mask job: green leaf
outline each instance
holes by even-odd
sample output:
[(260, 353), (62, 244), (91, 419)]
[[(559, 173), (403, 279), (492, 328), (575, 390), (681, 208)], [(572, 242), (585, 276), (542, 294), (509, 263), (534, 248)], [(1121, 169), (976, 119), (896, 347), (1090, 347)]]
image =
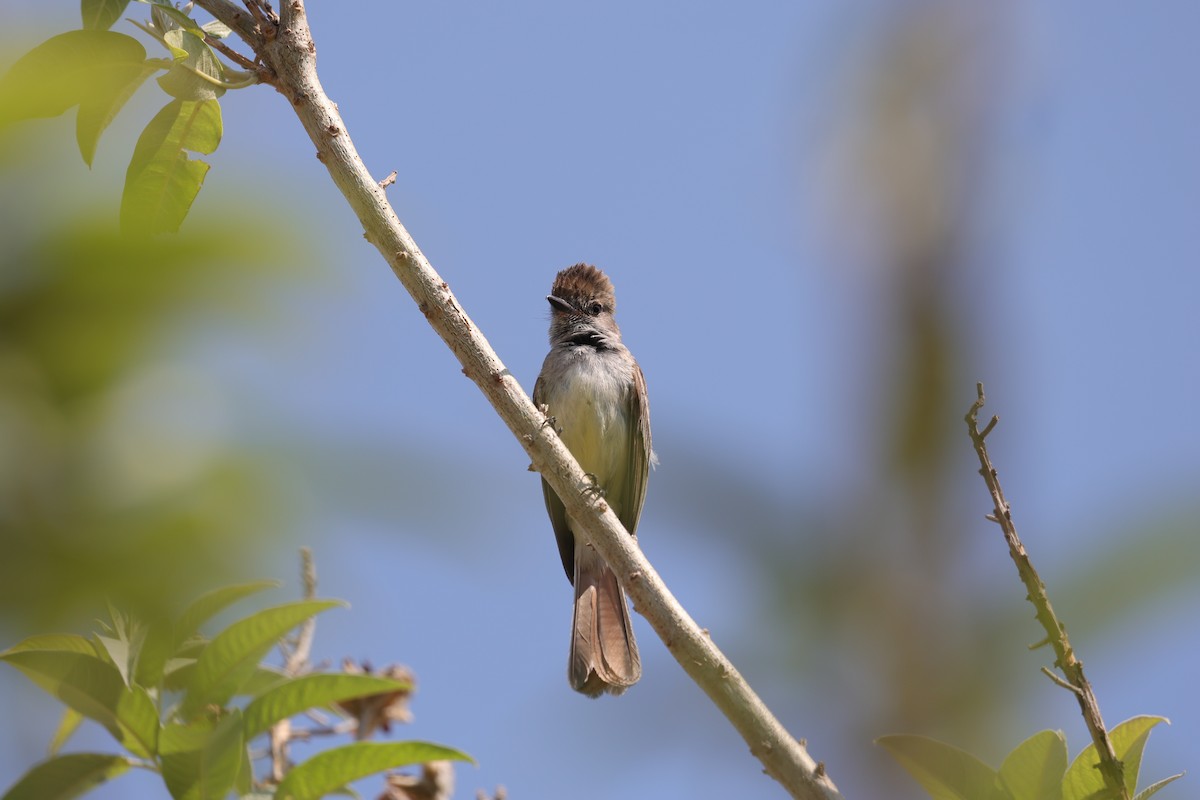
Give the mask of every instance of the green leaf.
[(82, 0), (81, 5), (82, 28), (92, 30), (107, 30), (118, 20), (131, 0)]
[(167, 691), (176, 692), (183, 692), (190, 684), (195, 671), (196, 659), (192, 658), (170, 659), (164, 666), (162, 685)]
[(264, 610), (233, 624), (213, 638), (200, 655), (181, 709), (184, 718), (190, 718), (206, 705), (223, 705), (238, 692), (254, 674), (259, 662), (286, 633), (316, 614), (342, 604), (333, 600), (311, 600), (292, 603)]
[(162, 37), (172, 52), (183, 51), (186, 55), (181, 59), (177, 59), (166, 74), (158, 78), (159, 85), (166, 93), (178, 99), (189, 101), (213, 100), (223, 95), (226, 90), (219, 85), (223, 78), (223, 68), (210, 47), (204, 42), (202, 30), (199, 35), (189, 30), (177, 28), (165, 32)]
[(200, 720), (187, 725), (172, 724), (163, 729), (160, 747), (163, 778), (174, 800), (223, 800), (237, 781), (245, 758), (245, 752), (240, 712), (236, 709), (215, 724), (208, 720)]
[(1146, 800), (1162, 788), (1178, 779), (1183, 777), (1182, 773), (1157, 781), (1135, 796), (1134, 800)]
[(97, 77), (92, 91), (82, 99), (76, 120), (76, 139), (84, 162), (91, 167), (99, 138), (126, 103), (147, 78), (160, 68), (153, 62), (143, 60), (135, 63), (113, 65), (105, 74)]
[[(253, 673), (237, 691), (236, 694), (253, 697), (288, 679), (281, 669), (268, 665), (260, 664)], [(165, 676), (164, 687), (171, 691), (183, 691), (187, 689), (195, 672), (196, 659), (180, 659), (169, 663)]]
[(146, 235), (163, 232), (177, 232), (200, 188), (208, 169), (206, 162), (189, 159), (185, 151), (211, 154), (219, 144), (222, 130), (220, 107), (216, 101), (190, 102), (175, 100), (163, 108), (150, 122), (139, 138), (127, 173), (120, 213), (122, 229), (126, 232)]
[(243, 745), (241, 749), (239, 769), (234, 786), (235, 793), (242, 799), (253, 793), (255, 780), (253, 764), (249, 747), (245, 746), (247, 740), (243, 737)]
[(195, 660), (201, 654), (208, 643), (208, 639), (198, 634), (189, 638), (178, 647), (174, 654), (173, 659)]
[(90, 641), (83, 637), (75, 634), (43, 634), (30, 637), (0, 653), (0, 660), (12, 654), (27, 651), (60, 652), (76, 653), (95, 656), (95, 649)]
[[(163, 68), (170, 69), (173, 61), (178, 61), (187, 58), (187, 51), (177, 47), (168, 42), (164, 37), (162, 32), (157, 24), (148, 25), (133, 19), (129, 21), (141, 30), (157, 40), (162, 46), (168, 50), (171, 60), (162, 64)], [(171, 28), (175, 27), (172, 23)]]
[(205, 593), (190, 604), (184, 611), (175, 627), (175, 642), (176, 648), (198, 631), (200, 626), (225, 609), (240, 600), (265, 590), (277, 587), (281, 584), (273, 579), (228, 586)]
[(1139, 775), (1144, 748), (1152, 729), (1161, 722), (1165, 722), (1169, 725), (1169, 720), (1163, 717), (1146, 715), (1131, 718), (1117, 725), (1110, 733), (1110, 738), (1117, 756), (1123, 763), (1126, 789), (1130, 795), (1135, 793)]
[(142, 758), (151, 758), (156, 750), (159, 722), (154, 704), (144, 688), (126, 686), (116, 668), (93, 653), (85, 654), (72, 651), (20, 649), (13, 648), (0, 655), (0, 659), (7, 661), (22, 671), (36, 684), (74, 710), (100, 723), (130, 752)]
[(244, 714), (246, 739), (250, 739), (268, 729), (272, 724), (311, 708), (326, 706), (337, 702), (370, 695), (405, 691), (412, 688), (410, 683), (373, 676), (339, 673), (327, 674), (312, 674), (286, 681), (256, 697), (246, 706)]
[(69, 800), (126, 771), (132, 764), (127, 758), (115, 755), (92, 753), (72, 753), (51, 758), (33, 767), (4, 794), (1, 800)]
[(218, 39), (226, 38), (232, 34), (232, 29), (221, 21), (217, 20), (213, 20), (201, 26), (205, 34), (211, 37)]
[(136, 664), (134, 680), (138, 684), (148, 688), (157, 687), (162, 683), (166, 665), (175, 648), (173, 626), (162, 619), (146, 624), (138, 658)]
[(1083, 750), (1073, 761), (1064, 777), (1062, 794), (1063, 800), (1086, 800), (1098, 794), (1106, 793), (1105, 785), (1102, 776), (1097, 767), (1098, 761), (1095, 755), (1095, 747), (1093, 743)]
[(877, 738), (876, 743), (884, 747), (930, 795), (933, 800), (1003, 800), (1005, 793), (998, 787), (998, 775), (994, 770), (972, 755), (962, 750), (926, 737), (911, 735), (891, 735)]
[[(132, 686), (137, 683), (143, 657), (147, 655), (147, 641), (151, 639), (161, 640), (162, 633), (160, 629), (155, 637), (151, 637), (152, 627), (161, 629), (162, 625), (152, 626), (142, 621), (120, 613), (115, 609), (110, 609), (112, 624), (102, 627), (112, 635), (94, 635), (97, 654), (109, 660), (118, 670), (127, 686)], [(148, 654), (152, 658), (164, 658), (161, 641), (154, 641), (156, 651)]]
[(129, 677), (129, 671), (130, 661), (136, 658), (136, 654), (131, 652), (130, 643), (117, 638), (97, 635), (95, 637), (97, 644), (97, 652), (107, 656), (110, 662), (118, 671), (124, 683), (128, 686), (130, 682)]
[(182, 29), (189, 31), (199, 36), (203, 36), (205, 32), (203, 28), (184, 11), (176, 7), (166, 0), (139, 0), (137, 1), (152, 6), (151, 14), (155, 27), (164, 33), (171, 30)]
[(84, 718), (82, 714), (71, 708), (67, 708), (49, 745), (48, 752), (50, 756), (56, 756), (61, 748), (80, 725)]
[(135, 39), (126, 35), (104, 30), (76, 30), (57, 35), (37, 46), (20, 58), (0, 80), (0, 124), (19, 120), (57, 116), (98, 92), (111, 94), (110, 85), (134, 69), (140, 69), (146, 58), (145, 48)]
[(1061, 800), (1063, 779), (1068, 763), (1068, 753), (1065, 738), (1061, 732), (1046, 730), (1033, 735), (1015, 748), (1006, 758), (999, 771), (1000, 784), (1014, 800)]
[(252, 675), (239, 690), (238, 694), (253, 697), (257, 696), (289, 679), (281, 669), (270, 665), (260, 664)]
[(427, 742), (410, 741), (393, 743), (359, 742), (324, 751), (291, 769), (276, 789), (274, 800), (316, 800), (358, 779), (393, 768), (437, 760), (474, 761), (471, 757), (455, 749)]
[[(1119, 724), (1110, 731), (1109, 735), (1116, 757), (1124, 764), (1124, 781), (1127, 790), (1131, 796), (1135, 791), (1143, 750), (1151, 729), (1161, 722), (1168, 722), (1166, 718), (1155, 716), (1137, 716)], [(1063, 800), (1084, 800), (1106, 789), (1102, 775), (1097, 767), (1099, 760), (1094, 742), (1080, 752), (1067, 771), (1063, 783)]]

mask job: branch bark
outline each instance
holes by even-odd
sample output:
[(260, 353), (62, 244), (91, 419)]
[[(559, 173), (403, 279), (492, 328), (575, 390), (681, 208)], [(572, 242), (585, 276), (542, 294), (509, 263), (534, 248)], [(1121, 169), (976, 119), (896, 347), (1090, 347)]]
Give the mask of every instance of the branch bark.
[(317, 150), (317, 155), (362, 224), (365, 238), (377, 248), (432, 326), (462, 364), (463, 372), (476, 383), (527, 453), (533, 465), (558, 493), (571, 517), (580, 521), (593, 544), (619, 575), (638, 612), (646, 618), (677, 661), (733, 724), (765, 768), (795, 799), (828, 800), (842, 797), (825, 771), (782, 726), (731, 663), (675, 599), (604, 500), (589, 490), (590, 482), (540, 410), (536, 408), (396, 216), (382, 188), (361, 162), (335, 104), (327, 97), (318, 78), (314, 45), (302, 0), (283, 0), (277, 30), (264, 30), (261, 14), (256, 22), (227, 0), (197, 0), (197, 4), (230, 26), (247, 42), (274, 76), (271, 82), (290, 102)]
[(1015, 528), (1010, 508), (998, 480), (998, 474), (988, 455), (985, 440), (998, 423), (998, 417), (993, 415), (981, 433), (978, 427), (978, 414), (985, 402), (983, 383), (977, 383), (977, 398), (965, 417), (969, 434), (981, 465), (980, 470), (993, 500), (995, 510), (986, 517), (1000, 526), (1021, 579), (1027, 590), (1027, 599), (1035, 606), (1037, 619), (1047, 634), (1046, 642), (1052, 646), (1056, 655), (1055, 664), (1062, 670), (1065, 680), (1047, 669), (1042, 669), (1055, 683), (1069, 690), (1076, 697), (1099, 758), (1098, 768), (1112, 797), (1121, 800), (1129, 800), (1130, 796), (1125, 784), (1123, 764), (1117, 757), (1101, 715), (1097, 699), (1062, 625), (1051, 606), (1045, 586), (1032, 564)]

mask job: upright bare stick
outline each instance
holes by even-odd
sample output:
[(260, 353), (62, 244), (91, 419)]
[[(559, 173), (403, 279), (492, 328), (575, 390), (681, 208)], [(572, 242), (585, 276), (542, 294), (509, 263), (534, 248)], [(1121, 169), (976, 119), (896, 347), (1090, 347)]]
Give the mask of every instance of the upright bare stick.
[(968, 431), (981, 465), (980, 473), (983, 477), (993, 500), (994, 512), (986, 517), (1000, 526), (1021, 579), (1027, 590), (1027, 597), (1036, 609), (1036, 617), (1046, 632), (1046, 641), (1055, 649), (1056, 665), (1062, 670), (1065, 680), (1047, 669), (1042, 670), (1057, 684), (1071, 691), (1077, 699), (1084, 719), (1099, 756), (1098, 768), (1112, 797), (1126, 800), (1130, 797), (1125, 785), (1123, 764), (1117, 757), (1101, 715), (1097, 700), (1084, 672), (1082, 663), (1071, 646), (1064, 627), (1058, 620), (1052, 608), (1045, 588), (1016, 532), (1009, 505), (1000, 486), (997, 473), (987, 452), (985, 440), (999, 421), (997, 416), (993, 416), (981, 433), (978, 427), (978, 414), (985, 402), (983, 383), (977, 383), (977, 398), (966, 415)]
[(825, 771), (783, 727), (718, 648), (675, 599), (604, 500), (595, 494), (590, 482), (540, 410), (536, 408), (395, 215), (380, 184), (362, 164), (335, 104), (326, 96), (317, 75), (314, 45), (302, 0), (284, 0), (276, 25), (270, 9), (247, 0), (251, 14), (226, 0), (197, 0), (197, 4), (233, 29), (251, 47), (263, 65), (261, 76), (288, 98), (332, 178), (363, 225), (365, 238), (376, 246), (436, 332), (444, 340), (527, 453), (533, 465), (558, 493), (571, 517), (579, 521), (592, 542), (617, 573), (638, 610), (647, 619), (674, 657), (738, 730), (769, 775), (779, 781), (794, 798), (829, 800), (842, 797)]
[[(296, 677), (308, 671), (310, 654), (315, 633), (315, 618), (311, 617), (303, 622), (294, 643), (290, 647), (282, 642), (280, 648), (285, 660), (284, 673), (289, 677)], [(282, 781), (289, 767), (288, 749), (294, 737), (290, 718), (285, 718), (270, 728), (269, 736), (272, 764), (272, 780), (277, 784)], [(300, 550), (301, 560), (301, 573), (304, 600), (315, 599), (317, 579), (315, 565), (311, 549), (303, 546)]]

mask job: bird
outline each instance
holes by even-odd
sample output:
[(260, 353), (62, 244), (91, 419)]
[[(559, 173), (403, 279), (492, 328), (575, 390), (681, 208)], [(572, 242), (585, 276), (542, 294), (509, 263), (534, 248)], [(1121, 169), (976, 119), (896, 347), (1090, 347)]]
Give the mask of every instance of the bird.
[[(650, 467), (656, 460), (652, 447), (645, 375), (623, 341), (615, 319), (616, 301), (612, 282), (598, 267), (580, 262), (557, 273), (547, 299), (551, 309), (549, 332), (550, 348), (534, 387), (533, 400), (554, 421), (563, 441), (630, 535), (635, 536), (644, 501)], [(543, 495), (566, 575), (575, 588), (568, 674), (571, 687), (586, 696), (619, 695), (640, 679), (642, 669), (625, 593), (616, 574), (566, 512), (563, 502), (543, 477)]]

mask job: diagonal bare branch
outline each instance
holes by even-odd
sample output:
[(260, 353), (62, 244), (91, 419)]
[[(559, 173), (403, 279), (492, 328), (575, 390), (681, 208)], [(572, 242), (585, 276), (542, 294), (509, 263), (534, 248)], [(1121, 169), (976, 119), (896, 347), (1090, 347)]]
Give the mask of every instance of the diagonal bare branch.
[(645, 616), (671, 653), (737, 729), (766, 770), (796, 798), (823, 800), (842, 797), (825, 771), (783, 727), (728, 660), (675, 599), (604, 500), (596, 496), (579, 465), (503, 363), (396, 216), (380, 184), (363, 165), (335, 104), (326, 95), (317, 76), (315, 48), (302, 0), (283, 0), (278, 29), (264, 36), (250, 30), (242, 18), (233, 20), (232, 4), (224, 0), (197, 0), (197, 4), (250, 40), (262, 62), (277, 75), (276, 88), (288, 98), (332, 178), (363, 225), (365, 238), (375, 245), (424, 314), (518, 440), (534, 466), (562, 498), (571, 517), (580, 521), (592, 542), (618, 573), (637, 610)]

